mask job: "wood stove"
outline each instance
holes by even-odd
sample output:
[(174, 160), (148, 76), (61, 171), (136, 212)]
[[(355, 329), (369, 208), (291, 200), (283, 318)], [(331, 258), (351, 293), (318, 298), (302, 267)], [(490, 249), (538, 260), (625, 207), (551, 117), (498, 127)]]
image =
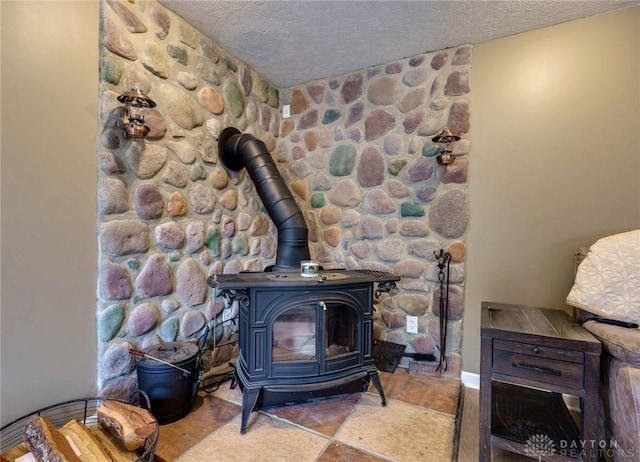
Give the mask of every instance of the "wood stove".
[(373, 357), (373, 291), (385, 292), (394, 288), (398, 277), (389, 273), (364, 270), (332, 270), (320, 272), (317, 277), (309, 278), (290, 272), (273, 272), (245, 273), (211, 276), (208, 281), (212, 288), (221, 290), (223, 295), (239, 303), (239, 334), (240, 350), (235, 369), (236, 379), (243, 393), (241, 433), (245, 433), (250, 413), (256, 408), (280, 405), (340, 394), (366, 391), (371, 380), (382, 398), (382, 405), (387, 404)]
[(373, 357), (373, 291), (384, 292), (394, 288), (398, 277), (387, 272), (362, 270), (339, 270), (321, 271), (314, 277), (304, 277), (300, 274), (301, 262), (310, 259), (307, 225), (301, 212), (264, 144), (251, 135), (241, 133), (231, 126), (223, 130), (218, 139), (219, 154), (225, 168), (236, 172), (245, 168), (278, 231), (278, 245), (275, 265), (264, 272), (214, 275), (207, 280), (210, 286), (220, 291), (230, 300), (239, 303), (239, 336), (240, 348), (235, 370), (236, 379), (243, 392), (241, 433), (245, 433), (249, 416), (254, 408), (288, 403), (345, 393), (366, 390), (371, 380), (377, 389), (385, 406), (386, 402)]

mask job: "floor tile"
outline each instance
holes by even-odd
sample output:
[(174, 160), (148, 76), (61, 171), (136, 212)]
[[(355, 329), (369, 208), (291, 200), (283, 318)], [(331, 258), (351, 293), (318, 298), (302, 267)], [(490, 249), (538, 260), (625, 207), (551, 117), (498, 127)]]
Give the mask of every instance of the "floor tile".
[(190, 413), (187, 417), (178, 421), (160, 426), (160, 432), (155, 454), (156, 462), (169, 462), (174, 460), (181, 454), (199, 442), (212, 432), (227, 423), (240, 413), (241, 409), (238, 405), (207, 395), (197, 397)]
[[(404, 402), (421, 406), (441, 412), (453, 415), (457, 413), (461, 387), (461, 380), (450, 378), (427, 377), (408, 373), (405, 369), (399, 368), (393, 373), (380, 372), (380, 377), (386, 397), (400, 400)], [(370, 386), (369, 391), (376, 394), (375, 389)]]
[(201, 462), (205, 461), (228, 462), (314, 462), (330, 442), (328, 438), (281, 421), (277, 419), (261, 413), (253, 413), (250, 418), (247, 433), (240, 435), (240, 415), (201, 441), (176, 460), (179, 462)]
[(363, 451), (341, 443), (334, 442), (326, 448), (320, 457), (317, 462), (388, 462), (390, 459), (380, 457)]
[(387, 406), (382, 407), (377, 396), (367, 392), (362, 397), (353, 412), (335, 436), (336, 441), (387, 457), (397, 461), (416, 462), (439, 462), (451, 460), (452, 456), (455, 428), (455, 416), (446, 414), (403, 402), (395, 399), (387, 399)]
[(269, 409), (262, 411), (267, 414), (276, 416), (282, 419), (310, 429), (329, 436), (333, 436), (344, 422), (347, 417), (352, 411), (362, 395), (361, 393), (355, 393), (353, 394), (339, 396), (307, 403), (278, 407)]

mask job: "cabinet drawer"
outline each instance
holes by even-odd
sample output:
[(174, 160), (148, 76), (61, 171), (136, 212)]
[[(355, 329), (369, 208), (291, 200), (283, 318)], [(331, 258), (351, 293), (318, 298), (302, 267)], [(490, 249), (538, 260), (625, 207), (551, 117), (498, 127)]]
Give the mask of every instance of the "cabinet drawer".
[(559, 386), (565, 386), (577, 389), (583, 389), (583, 366), (580, 364), (569, 362), (550, 359), (538, 356), (534, 356), (498, 350), (493, 350), (493, 372), (515, 377), (527, 379)]
[(496, 339), (493, 345), (494, 350), (500, 350), (551, 359), (555, 359), (561, 361), (565, 361), (582, 364), (584, 363), (584, 353), (580, 351), (565, 350), (557, 348), (542, 346), (538, 345), (500, 340)]

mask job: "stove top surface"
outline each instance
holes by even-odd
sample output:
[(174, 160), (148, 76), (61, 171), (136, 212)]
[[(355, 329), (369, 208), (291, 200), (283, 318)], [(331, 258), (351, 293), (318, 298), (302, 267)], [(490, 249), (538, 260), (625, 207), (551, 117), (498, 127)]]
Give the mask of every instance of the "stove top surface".
[(302, 276), (297, 272), (245, 272), (234, 274), (222, 274), (210, 276), (207, 281), (210, 286), (219, 289), (234, 289), (267, 286), (293, 286), (304, 285), (308, 286), (321, 285), (332, 285), (394, 281), (401, 280), (398, 276), (388, 272), (369, 270), (332, 270), (320, 270), (317, 276), (309, 277)]

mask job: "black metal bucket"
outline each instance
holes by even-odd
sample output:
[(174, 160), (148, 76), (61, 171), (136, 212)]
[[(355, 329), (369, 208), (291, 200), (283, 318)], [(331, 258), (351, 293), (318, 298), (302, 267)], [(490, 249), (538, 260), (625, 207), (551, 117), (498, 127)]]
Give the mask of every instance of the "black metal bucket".
[(135, 358), (138, 381), (138, 388), (148, 394), (151, 404), (151, 412), (160, 424), (171, 423), (184, 417), (190, 412), (198, 390), (200, 371), (200, 350), (196, 344), (185, 342), (174, 342), (152, 346), (142, 351), (148, 356)]

